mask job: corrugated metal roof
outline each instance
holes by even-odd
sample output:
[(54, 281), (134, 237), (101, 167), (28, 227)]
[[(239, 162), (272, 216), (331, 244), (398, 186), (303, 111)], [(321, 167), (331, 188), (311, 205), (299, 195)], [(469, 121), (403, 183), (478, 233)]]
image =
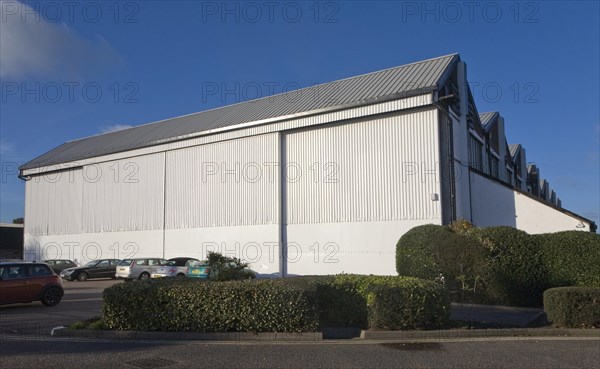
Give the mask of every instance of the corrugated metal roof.
[(166, 143), (214, 130), (233, 129), (242, 124), (251, 123), (264, 124), (279, 120), (349, 107), (364, 105), (392, 99), (417, 95), (438, 89), (453, 67), (460, 59), (458, 53), (436, 58), (332, 82), (281, 94), (143, 125), (123, 130), (67, 142), (21, 166), (21, 170), (47, 166)]
[(482, 125), (486, 131), (488, 131), (490, 127), (495, 121), (499, 116), (499, 112), (487, 112), (479, 114), (479, 117)]
[(511, 157), (514, 160), (519, 151), (521, 147), (521, 145), (519, 144), (512, 144), (510, 145), (509, 146), (509, 150)]

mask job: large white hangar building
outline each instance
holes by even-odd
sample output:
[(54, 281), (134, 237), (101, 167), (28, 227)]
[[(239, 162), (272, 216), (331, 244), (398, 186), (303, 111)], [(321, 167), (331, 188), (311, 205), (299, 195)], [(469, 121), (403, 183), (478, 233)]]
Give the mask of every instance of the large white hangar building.
[(84, 261), (100, 257), (185, 256), (204, 258), (207, 251), (214, 250), (246, 259), (259, 273), (302, 274), (356, 273), (395, 274), (395, 245), (401, 235), (412, 227), (428, 223), (446, 224), (456, 219), (466, 219), (479, 226), (508, 225), (533, 233), (566, 230), (595, 231), (595, 223), (565, 210), (537, 167), (528, 165), (521, 145), (508, 145), (504, 133), (504, 119), (497, 113), (479, 114), (467, 83), (465, 63), (454, 54), (295, 91), (65, 143), (20, 167), (21, 176), (26, 182), (25, 231), (24, 252), (26, 259), (70, 258)]

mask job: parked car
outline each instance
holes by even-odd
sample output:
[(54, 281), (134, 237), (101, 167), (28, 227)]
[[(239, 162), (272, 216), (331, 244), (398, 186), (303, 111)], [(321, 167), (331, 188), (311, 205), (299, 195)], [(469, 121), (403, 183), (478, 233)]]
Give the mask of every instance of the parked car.
[(188, 277), (204, 279), (209, 279), (210, 273), (210, 267), (208, 266), (206, 261), (190, 261), (186, 272), (186, 276)]
[(128, 281), (135, 279), (148, 279), (151, 275), (158, 267), (167, 263), (167, 260), (159, 258), (137, 258), (135, 259), (126, 259), (121, 261), (117, 267), (115, 277), (119, 279), (124, 279)]
[(60, 302), (64, 294), (64, 291), (61, 278), (45, 263), (13, 262), (0, 262), (0, 304), (20, 303), (36, 301), (40, 301), (47, 306), (55, 306)]
[(79, 265), (74, 262), (70, 260), (57, 259), (55, 260), (48, 260), (42, 261), (47, 264), (48, 264), (53, 271), (58, 274), (63, 270), (69, 268), (75, 268), (79, 266)]
[(93, 260), (80, 267), (64, 269), (60, 272), (60, 276), (65, 279), (71, 281), (75, 280), (84, 281), (94, 278), (115, 278), (116, 268), (120, 260), (116, 259), (100, 259), (98, 260)]
[(234, 271), (236, 267), (235, 263), (224, 264), (220, 273), (209, 266), (207, 261), (200, 261), (196, 262), (191, 262), (187, 269), (186, 276), (188, 277), (206, 279), (215, 279), (219, 274), (223, 274), (222, 276), (224, 280), (237, 279), (254, 279), (258, 276), (253, 270), (247, 267), (240, 270)]
[(151, 275), (152, 278), (171, 277), (185, 277), (188, 267), (191, 262), (196, 262), (199, 260), (195, 258), (185, 257), (178, 257), (176, 258), (172, 258), (167, 260), (165, 264), (157, 268)]

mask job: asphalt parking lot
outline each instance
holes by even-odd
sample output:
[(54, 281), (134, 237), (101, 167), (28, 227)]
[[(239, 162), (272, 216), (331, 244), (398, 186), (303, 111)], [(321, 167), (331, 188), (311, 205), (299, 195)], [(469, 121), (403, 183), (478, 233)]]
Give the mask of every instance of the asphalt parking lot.
[(0, 335), (29, 334), (38, 334), (42, 336), (49, 336), (52, 327), (71, 324), (75, 322), (99, 316), (101, 312), (102, 293), (104, 289), (115, 284), (124, 282), (110, 279), (99, 279), (82, 282), (63, 280), (65, 294), (62, 300), (56, 307), (46, 307), (40, 302), (35, 302), (24, 304), (0, 305)]

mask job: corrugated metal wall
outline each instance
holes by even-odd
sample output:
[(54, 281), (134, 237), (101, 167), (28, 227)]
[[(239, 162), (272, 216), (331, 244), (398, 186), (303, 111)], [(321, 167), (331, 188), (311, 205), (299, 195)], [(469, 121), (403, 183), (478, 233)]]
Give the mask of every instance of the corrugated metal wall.
[(285, 143), (287, 179), (287, 224), (378, 221), (412, 219), (440, 219), (439, 201), (432, 201), (432, 194), (439, 194), (439, 156), (437, 115), (435, 110), (419, 112), (376, 119), (368, 121), (288, 134)]
[(278, 223), (279, 176), (280, 170), (278, 164), (278, 134), (271, 134), (217, 143), (167, 152), (166, 215), (166, 225), (167, 229), (268, 224)]
[(83, 166), (83, 196), (82, 231), (86, 233), (101, 232), (132, 231), (162, 229), (164, 212), (163, 208), (164, 196), (163, 186), (164, 180), (164, 153), (160, 153), (93, 165)]
[(82, 186), (83, 178), (81, 169), (72, 169), (33, 177), (26, 182), (25, 225), (25, 233), (34, 236), (80, 233), (81, 229), (82, 199)]

